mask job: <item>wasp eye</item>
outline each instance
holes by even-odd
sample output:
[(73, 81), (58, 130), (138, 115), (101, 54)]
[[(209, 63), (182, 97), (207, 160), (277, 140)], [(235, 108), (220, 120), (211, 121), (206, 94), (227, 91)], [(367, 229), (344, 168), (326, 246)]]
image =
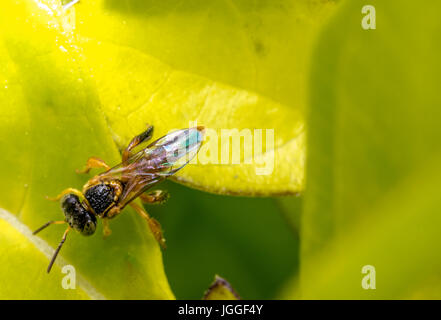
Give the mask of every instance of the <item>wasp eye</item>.
[(88, 220), (84, 225), (84, 227), (81, 233), (84, 235), (90, 235), (94, 234), (94, 233), (96, 229), (96, 221)]
[(64, 212), (65, 211), (74, 211), (75, 209), (80, 203), (78, 196), (77, 196), (73, 194), (66, 194), (61, 200), (61, 206)]

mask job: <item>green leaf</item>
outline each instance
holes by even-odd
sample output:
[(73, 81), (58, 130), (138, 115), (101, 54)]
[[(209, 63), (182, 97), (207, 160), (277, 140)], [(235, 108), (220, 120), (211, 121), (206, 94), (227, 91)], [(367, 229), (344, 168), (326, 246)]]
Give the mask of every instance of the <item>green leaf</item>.
[(293, 233), (298, 237), (300, 232), (301, 227), (300, 225), (301, 215), (302, 209), (303, 197), (284, 197), (277, 199), (277, 205), (279, 205), (281, 213), (286, 222), (290, 227)]
[[(362, 212), (363, 216), (347, 232), (338, 235), (326, 245), (326, 249), (310, 258), (302, 265), (301, 286), (301, 298), (306, 299), (386, 299), (425, 298), (429, 297), (440, 299), (439, 272), (441, 266), (441, 238), (439, 232), (441, 221), (441, 199), (439, 195), (439, 183), (441, 176), (439, 165), (441, 159), (439, 155), (431, 160), (385, 195), (383, 199), (367, 211)], [(362, 289), (362, 280), (367, 274), (362, 274), (362, 268), (366, 265), (375, 266), (376, 290), (366, 290)], [(434, 279), (439, 280), (433, 284)]]
[(65, 275), (59, 272), (54, 273), (49, 276), (43, 277), (42, 273), (53, 249), (42, 240), (33, 236), (30, 230), (25, 226), (12, 214), (0, 208), (0, 239), (1, 243), (0, 252), (0, 261), (4, 275), (0, 277), (0, 299), (22, 299), (26, 298), (43, 299), (101, 299), (102, 297), (88, 282), (83, 279), (77, 279), (76, 290), (64, 290), (61, 284), (62, 279)]
[[(210, 192), (247, 195), (273, 195), (298, 193), (303, 190), (305, 141), (303, 116), (306, 71), (311, 44), (317, 27), (333, 6), (333, 2), (301, 1), (264, 1), (259, 3), (223, 1), (169, 1), (161, 3), (146, 1), (131, 0), (125, 1), (84, 1), (75, 6), (76, 33), (84, 43), (85, 53), (95, 78), (104, 113), (118, 143), (142, 131), (147, 123), (155, 124), (157, 137), (174, 128), (188, 127), (192, 120), (211, 129), (206, 146), (211, 152), (203, 148), (199, 155), (215, 159), (208, 164), (189, 165), (177, 175), (176, 180)], [(261, 152), (256, 148), (250, 164), (245, 164), (243, 151), (240, 164), (220, 165), (221, 152), (216, 153), (228, 144), (220, 139), (222, 129), (250, 129), (251, 138), (260, 140), (253, 129), (275, 129), (273, 145), (264, 143)], [(267, 166), (271, 174), (259, 175), (255, 169)]]
[[(366, 3), (358, 0), (345, 2), (321, 35), (313, 59), (311, 90), (311, 104), (308, 119), (308, 175), (302, 220), (302, 260), (301, 292), (307, 297), (397, 297), (423, 277), (419, 272), (427, 276), (440, 261), (436, 247), (440, 240), (439, 234), (432, 228), (438, 223), (435, 213), (441, 211), (434, 192), (439, 171), (435, 165), (430, 165), (431, 171), (423, 169), (440, 154), (441, 127), (439, 121), (441, 115), (438, 79), (441, 69), (439, 57), (441, 53), (441, 25), (438, 15), (441, 5), (434, 1), (421, 4), (399, 1), (369, 1), (376, 9), (377, 30), (363, 30), (360, 23), (362, 18), (361, 9)], [(383, 282), (375, 292), (367, 293), (361, 291), (361, 268), (365, 263), (377, 266), (378, 280)], [(327, 281), (322, 293), (318, 289)], [(433, 252), (433, 261), (429, 261), (429, 254)], [(405, 280), (401, 284), (397, 274)]]
[[(58, 204), (45, 200), (45, 195), (54, 196), (67, 187), (81, 188), (89, 177), (75, 174), (75, 169), (82, 167), (89, 156), (98, 156), (113, 164), (119, 162), (120, 158), (99, 109), (99, 101), (94, 84), (84, 66), (81, 53), (71, 34), (69, 19), (62, 10), (58, 1), (0, 1), (0, 147), (2, 154), (0, 161), (2, 180), (0, 187), (0, 222), (2, 238), (1, 257), (0, 296), (32, 299), (49, 298), (147, 298), (164, 299), (173, 298), (163, 269), (161, 252), (145, 222), (129, 209), (111, 224), (113, 235), (104, 241), (101, 236), (101, 226), (93, 237), (87, 238), (75, 233), (70, 233), (61, 253), (61, 257), (49, 276), (45, 272), (48, 262), (47, 244), (30, 235), (29, 229), (33, 230), (49, 220), (62, 220), (63, 215)], [(80, 281), (79, 290), (70, 293), (61, 288), (60, 269), (66, 263), (72, 264)], [(53, 248), (58, 244), (64, 230), (62, 226), (53, 226), (40, 234)], [(8, 291), (12, 284), (11, 279), (15, 279), (13, 291)]]

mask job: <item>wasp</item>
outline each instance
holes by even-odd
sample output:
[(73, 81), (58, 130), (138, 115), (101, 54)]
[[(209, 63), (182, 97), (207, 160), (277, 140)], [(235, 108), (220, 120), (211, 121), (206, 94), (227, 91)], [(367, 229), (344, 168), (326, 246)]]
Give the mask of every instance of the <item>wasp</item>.
[(122, 154), (122, 163), (110, 168), (102, 159), (90, 156), (84, 169), (76, 172), (81, 173), (88, 173), (93, 168), (102, 168), (106, 170), (87, 181), (83, 187), (82, 191), (72, 188), (65, 189), (56, 197), (47, 199), (60, 202), (65, 219), (61, 221), (50, 221), (33, 232), (36, 234), (51, 225), (64, 224), (68, 225), (58, 246), (55, 251), (47, 269), (49, 273), (70, 231), (74, 230), (85, 236), (93, 235), (97, 227), (97, 218), (101, 218), (103, 223), (103, 234), (105, 238), (110, 235), (109, 221), (119, 215), (127, 205), (131, 206), (147, 223), (154, 236), (161, 246), (165, 249), (165, 242), (159, 222), (150, 216), (143, 207), (132, 201), (139, 197), (144, 203), (156, 204), (165, 202), (170, 196), (166, 191), (158, 190), (147, 192), (153, 186), (174, 174), (191, 161), (200, 149), (203, 139), (204, 127), (200, 126), (174, 131), (156, 140), (140, 151), (133, 153), (133, 149), (139, 145), (151, 139), (153, 134), (153, 126), (148, 126), (147, 130), (133, 138)]

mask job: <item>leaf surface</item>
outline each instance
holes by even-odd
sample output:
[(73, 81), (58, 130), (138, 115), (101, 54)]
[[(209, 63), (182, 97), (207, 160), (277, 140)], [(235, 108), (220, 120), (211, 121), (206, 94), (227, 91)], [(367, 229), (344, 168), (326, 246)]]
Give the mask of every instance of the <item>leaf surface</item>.
[[(310, 109), (308, 113), (308, 155), (307, 172), (308, 180), (303, 205), (301, 240), (302, 244), (300, 294), (305, 297), (395, 298), (406, 295), (412, 286), (418, 287), (423, 278), (436, 276), (432, 267), (438, 265), (439, 257), (433, 253), (433, 262), (429, 259), (439, 240), (439, 235), (434, 229), (441, 209), (434, 190), (439, 172), (435, 159), (439, 159), (441, 132), (441, 101), (438, 82), (441, 66), (439, 58), (441, 51), (441, 24), (436, 15), (441, 8), (439, 2), (426, 2), (424, 6), (412, 2), (392, 1), (370, 1), (376, 10), (377, 29), (365, 31), (361, 26), (363, 1), (345, 1), (319, 37), (312, 64)], [(369, 264), (377, 267), (378, 290), (361, 290), (361, 267)]]
[[(61, 252), (61, 256), (50, 275), (46, 274), (48, 252), (42, 253), (43, 246), (34, 245), (38, 237), (29, 235), (29, 229), (34, 230), (49, 220), (63, 220), (63, 215), (58, 203), (46, 201), (45, 195), (53, 196), (69, 186), (80, 189), (89, 177), (76, 174), (74, 169), (81, 168), (89, 156), (98, 156), (113, 164), (119, 162), (120, 158), (102, 115), (99, 111), (99, 99), (93, 82), (84, 66), (81, 52), (72, 36), (69, 22), (57, 1), (2, 1), (0, 5), (0, 138), (2, 181), (0, 188), (0, 206), (5, 214), (0, 220), (2, 231), (2, 257), (6, 258), (2, 264), (1, 283), (9, 283), (9, 278), (16, 279), (13, 296), (19, 298), (39, 299), (47, 297), (58, 298), (68, 297), (97, 298), (84, 291), (68, 292), (61, 288), (60, 269), (67, 262), (75, 267), (77, 277), (91, 284), (101, 298), (147, 298), (164, 299), (173, 298), (163, 268), (161, 251), (144, 221), (131, 210), (127, 210), (111, 224), (114, 233), (107, 240), (102, 239), (100, 226), (95, 235), (89, 239), (71, 231)], [(54, 248), (60, 240), (64, 230), (63, 226), (55, 225), (38, 235)], [(9, 286), (0, 286), (1, 297), (7, 296)], [(17, 217), (17, 223), (11, 224), (7, 217)]]
[[(293, 1), (234, 2), (230, 1), (169, 1), (161, 3), (146, 1), (130, 0), (125, 2), (115, 1), (88, 1), (75, 6), (77, 35), (83, 40), (97, 86), (107, 120), (119, 144), (142, 131), (148, 123), (155, 125), (157, 138), (175, 128), (189, 127), (195, 122), (208, 128), (206, 142), (199, 155), (198, 164), (188, 166), (175, 177), (178, 181), (209, 192), (240, 195), (274, 195), (298, 193), (303, 190), (305, 149), (304, 116), (306, 73), (311, 44), (317, 27), (333, 7), (333, 2)], [(234, 149), (240, 158), (239, 164), (228, 160), (228, 150), (232, 149), (227, 139), (221, 140), (224, 129), (234, 129), (250, 137), (251, 154), (245, 152), (243, 147)], [(254, 129), (274, 129), (274, 139), (264, 133), (260, 136)], [(252, 147), (257, 140), (261, 148)]]

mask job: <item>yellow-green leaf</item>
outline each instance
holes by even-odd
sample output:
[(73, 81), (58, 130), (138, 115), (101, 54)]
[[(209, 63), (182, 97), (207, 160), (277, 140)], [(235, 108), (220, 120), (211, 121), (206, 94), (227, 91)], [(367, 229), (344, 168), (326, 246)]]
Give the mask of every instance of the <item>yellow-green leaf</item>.
[[(305, 195), (304, 214), (302, 224), (304, 253), (318, 250), (335, 234), (343, 231), (361, 214), (410, 173), (439, 151), (441, 132), (439, 122), (441, 115), (439, 106), (441, 102), (437, 81), (441, 65), (438, 57), (441, 50), (440, 42), (431, 39), (439, 34), (441, 27), (435, 13), (440, 9), (439, 3), (432, 2), (428, 5), (420, 6), (416, 3), (396, 1), (371, 1), (376, 8), (378, 25), (376, 30), (363, 30), (360, 25), (363, 1), (346, 1), (320, 37), (312, 70), (311, 110), (309, 114), (308, 179), (309, 192)], [(412, 23), (406, 23), (409, 15), (414, 17)]]
[[(308, 119), (308, 179), (303, 206), (301, 238), (302, 247), (301, 260), (300, 293), (304, 298), (395, 298), (409, 296), (413, 287), (419, 287), (430, 278), (439, 275), (440, 258), (438, 247), (441, 239), (437, 230), (440, 222), (439, 183), (439, 155), (441, 151), (441, 98), (439, 90), (441, 43), (440, 2), (428, 1), (423, 5), (414, 2), (394, 0), (387, 1), (373, 0), (368, 3), (376, 9), (376, 30), (363, 30), (361, 22), (364, 15), (361, 10), (366, 3), (361, 0), (343, 2), (319, 38), (311, 74), (311, 101)], [(377, 271), (377, 290), (363, 290), (361, 286), (361, 270), (364, 265), (373, 265)]]
[[(439, 165), (441, 157), (437, 156), (429, 161), (425, 162), (421, 169), (384, 195), (383, 199), (362, 214), (363, 218), (358, 220), (349, 231), (336, 237), (325, 246), (325, 250), (308, 259), (302, 267), (301, 285), (300, 294), (303, 299), (398, 299), (424, 297), (428, 294), (421, 290), (428, 290), (430, 297), (439, 299), (441, 295), (439, 283), (428, 285), (429, 281), (439, 278), (439, 271), (441, 267), (441, 244), (439, 232), (441, 221), (441, 200), (438, 187), (441, 176)], [(372, 276), (372, 271), (362, 273), (362, 269), (366, 264), (375, 268), (375, 289), (363, 289), (362, 284), (363, 277)]]
[[(199, 156), (214, 159), (207, 164), (190, 165), (178, 174), (176, 180), (207, 191), (226, 194), (263, 195), (292, 194), (303, 190), (305, 145), (303, 113), (308, 56), (316, 28), (333, 6), (333, 2), (301, 1), (266, 1), (259, 3), (220, 1), (191, 1), (187, 2), (173, 1), (159, 3), (131, 0), (123, 3), (118, 1), (84, 1), (74, 7), (76, 18), (76, 34), (83, 42), (85, 53), (95, 79), (105, 115), (118, 144), (141, 131), (149, 123), (155, 125), (157, 137), (174, 128), (188, 127), (194, 121), (209, 128), (207, 140)], [(245, 156), (242, 149), (240, 164), (222, 164), (219, 150), (228, 149), (227, 141), (220, 139), (222, 129), (249, 129), (252, 141), (261, 141), (253, 129), (274, 129), (274, 145), (263, 142), (262, 150), (255, 148), (253, 157)], [(258, 168), (267, 167), (267, 174), (258, 174)]]
[[(2, 180), (0, 187), (0, 223), (2, 238), (2, 260), (0, 276), (0, 296), (7, 297), (10, 280), (15, 278), (13, 296), (17, 298), (133, 298), (149, 298), (164, 299), (173, 298), (163, 269), (161, 252), (146, 223), (131, 210), (127, 210), (111, 224), (114, 233), (105, 241), (101, 235), (101, 226), (93, 237), (87, 238), (75, 233), (70, 233), (59, 258), (50, 275), (46, 274), (48, 252), (45, 245), (35, 245), (39, 238), (30, 235), (29, 229), (33, 230), (49, 220), (63, 220), (63, 215), (58, 203), (46, 201), (45, 195), (54, 196), (67, 187), (81, 188), (89, 177), (75, 174), (75, 169), (82, 167), (89, 156), (98, 156), (113, 164), (121, 161), (99, 109), (99, 101), (94, 84), (83, 64), (81, 51), (70, 33), (70, 17), (65, 15), (58, 1), (9, 0), (0, 2), (0, 147), (2, 154), (0, 161)], [(76, 292), (66, 292), (61, 288), (60, 269), (65, 263), (73, 265), (76, 271), (77, 278), (87, 282), (96, 294), (92, 294), (80, 286)], [(38, 235), (53, 247), (60, 241), (64, 228), (56, 224)]]
[[(52, 251), (52, 248), (39, 238), (33, 237), (31, 232), (26, 226), (22, 225), (16, 217), (7, 211), (0, 209), (0, 239), (1, 243), (0, 250), (0, 262), (2, 266), (9, 266), (1, 271), (6, 275), (0, 277), (0, 299), (7, 299), (100, 299), (102, 298), (87, 281), (76, 279), (76, 290), (65, 290), (62, 286), (62, 279), (65, 275), (59, 272), (53, 273), (45, 277), (41, 276), (42, 272), (42, 266), (46, 265)], [(13, 272), (10, 267), (14, 265)]]

